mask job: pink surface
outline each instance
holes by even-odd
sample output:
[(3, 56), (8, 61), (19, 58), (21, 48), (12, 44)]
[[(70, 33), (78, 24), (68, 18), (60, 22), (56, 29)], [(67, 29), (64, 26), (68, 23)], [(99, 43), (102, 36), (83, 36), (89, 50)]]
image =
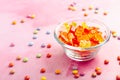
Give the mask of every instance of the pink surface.
[[(63, 49), (55, 40), (53, 34), (54, 29), (58, 23), (64, 20), (72, 18), (77, 17), (83, 18), (83, 13), (85, 13), (81, 11), (82, 7), (87, 9), (89, 5), (92, 5), (99, 8), (99, 12), (98, 14), (94, 14), (94, 10), (91, 11), (87, 10), (88, 16), (85, 18), (93, 18), (98, 19), (104, 22), (112, 29), (118, 32), (119, 35), (120, 26), (120, 22), (119, 24), (120, 18), (119, 19), (120, 10), (119, 12), (120, 4), (119, 6), (120, 1), (118, 0), (110, 0), (106, 1), (102, 0), (51, 0), (53, 1), (45, 0), (0, 0), (0, 6), (1, 4), (0, 11), (0, 80), (24, 80), (24, 76), (26, 75), (30, 75), (30, 80), (40, 80), (41, 76), (46, 76), (48, 80), (75, 80), (71, 72), (71, 69), (73, 65), (78, 66), (80, 74), (82, 71), (86, 75), (77, 79), (84, 80), (115, 80), (116, 75), (120, 73), (119, 71), (120, 67), (119, 63), (117, 60), (117, 56), (120, 55), (120, 51), (119, 47), (120, 45), (120, 41), (115, 38), (111, 38), (109, 42), (105, 45), (102, 48), (95, 58), (96, 59), (86, 62), (76, 62), (69, 59), (64, 53)], [(93, 79), (92, 77), (91, 79), (91, 74), (98, 65), (102, 68), (102, 74)], [(38, 39), (34, 40), (32, 39), (33, 33), (33, 32), (38, 26), (41, 29), (38, 34)], [(19, 56), (18, 55), (22, 56), (22, 59), (25, 57), (29, 57), (29, 61), (27, 63), (23, 63), (22, 60), (16, 61), (16, 56)], [(74, 6), (78, 9), (75, 11), (71, 11), (67, 10), (68, 6), (74, 2), (78, 3)], [(50, 43), (53, 46), (49, 49), (40, 47), (43, 42), (46, 45)], [(31, 19), (25, 17), (28, 15), (32, 15), (30, 14), (34, 14), (36, 15), (35, 19)], [(63, 72), (59, 75), (55, 75), (54, 70), (59, 69)], [(9, 61), (10, 62), (14, 62), (15, 67), (14, 65), (12, 68), (8, 68)], [(9, 71), (12, 69), (16, 70), (14, 75), (9, 75)], [(46, 73), (40, 73), (40, 69), (43, 67), (46, 68)], [(36, 53), (41, 53), (42, 55), (40, 59), (36, 58)], [(46, 58), (46, 53), (51, 53), (53, 57), (49, 58)], [(107, 59), (111, 62), (107, 65), (104, 65), (104, 60)], [(30, 41), (34, 42), (34, 45), (31, 47), (27, 46)], [(108, 11), (108, 15), (107, 16), (103, 16), (103, 11)], [(17, 24), (15, 25), (11, 25), (12, 20), (16, 20)], [(15, 47), (9, 47), (10, 43), (15, 43)], [(51, 35), (45, 35), (46, 31), (50, 31)], [(26, 21), (24, 23), (20, 23), (22, 19)]]

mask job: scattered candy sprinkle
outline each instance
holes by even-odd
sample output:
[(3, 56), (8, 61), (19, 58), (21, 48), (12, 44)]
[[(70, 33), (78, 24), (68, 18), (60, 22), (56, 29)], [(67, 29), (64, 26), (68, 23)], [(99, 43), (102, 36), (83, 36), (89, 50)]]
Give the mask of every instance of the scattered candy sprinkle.
[(109, 13), (105, 12), (102, 14), (106, 16), (106, 15)]
[(38, 31), (40, 31), (40, 28), (35, 29)]
[(119, 64), (120, 66), (120, 62), (119, 60)]
[(117, 32), (115, 31), (111, 31), (112, 36), (115, 38), (117, 37)]
[(79, 78), (81, 76), (79, 74), (75, 74), (74, 77), (75, 78)]
[(11, 42), (10, 47), (14, 47), (15, 45), (16, 44), (12, 43)]
[(69, 9), (67, 10), (76, 11), (76, 7), (70, 5), (68, 8)]
[(33, 46), (34, 43), (33, 42), (29, 42), (28, 45), (29, 46)]
[(49, 35), (50, 33), (51, 32), (47, 31), (46, 34)]
[(35, 13), (34, 15), (33, 13), (30, 18), (33, 19), (36, 17)]
[(84, 76), (86, 74), (82, 72), (81, 74), (80, 72), (80, 76)]
[(96, 14), (98, 14), (98, 11), (96, 10), (93, 12)]
[(47, 58), (51, 58), (52, 54), (48, 53), (46, 56)]
[(29, 18), (33, 19), (37, 16), (34, 14), (30, 15), (28, 15), (27, 18)]
[(16, 25), (16, 23), (18, 22), (14, 21), (13, 20), (12, 25)]
[(17, 60), (21, 60), (21, 56), (17, 56), (16, 59)]
[(30, 80), (30, 76), (28, 75), (27, 74), (24, 78), (24, 80)]
[(95, 70), (96, 73), (98, 71), (102, 69), (100, 67), (96, 67)]
[(95, 8), (95, 10), (99, 10), (99, 8)]
[(56, 69), (55, 72), (55, 74), (61, 74), (61, 70), (60, 69)]
[(72, 73), (73, 75), (78, 74), (78, 70), (72, 70)]
[(120, 56), (117, 56), (117, 60), (120, 61)]
[(96, 72), (93, 72), (91, 76), (91, 77), (95, 78), (97, 76)]
[(109, 60), (104, 60), (104, 64), (109, 64)]
[(27, 18), (31, 18), (31, 15), (27, 15)]
[(97, 70), (96, 73), (98, 75), (99, 75), (103, 72), (101, 70)]
[(111, 30), (111, 34), (114, 35), (112, 34), (116, 34), (116, 31)]
[(82, 8), (82, 11), (86, 11), (86, 9), (84, 8)]
[(78, 3), (74, 2), (71, 4), (75, 5)]
[(117, 39), (120, 40), (120, 36), (118, 36)]
[(13, 67), (14, 65), (13, 61), (12, 63), (11, 61), (8, 66), (9, 67)]
[(115, 39), (117, 37), (117, 33), (114, 33), (113, 36)]
[(38, 30), (34, 30), (33, 34), (38, 34)]
[(86, 13), (84, 13), (85, 18), (87, 16), (89, 15)]
[(75, 8), (76, 3), (74, 2), (68, 6), (68, 10), (75, 11), (76, 11), (76, 6)]
[(93, 8), (93, 5), (91, 5), (87, 8), (90, 10), (94, 9)]
[(46, 69), (45, 68), (41, 68), (40, 71), (40, 73), (45, 73), (46, 71)]
[(118, 75), (116, 75), (116, 80), (120, 80), (120, 74)]
[(75, 6), (72, 4), (70, 4), (70, 6)]
[(40, 58), (41, 56), (41, 54), (39, 52), (36, 56), (36, 58)]
[(41, 80), (47, 80), (47, 79), (44, 75), (43, 77), (42, 75)]
[(13, 70), (10, 70), (9, 74), (14, 74), (15, 72), (15, 70), (11, 69)]
[(23, 60), (24, 63), (28, 62), (28, 58), (26, 56)]
[(48, 43), (47, 48), (51, 48), (51, 44), (49, 44)]
[(24, 23), (25, 21), (23, 19), (19, 22), (21, 23)]
[(43, 42), (41, 45), (41, 48), (45, 48), (45, 44)]
[(33, 35), (32, 39), (33, 37), (33, 39), (37, 39), (38, 36), (37, 35)]

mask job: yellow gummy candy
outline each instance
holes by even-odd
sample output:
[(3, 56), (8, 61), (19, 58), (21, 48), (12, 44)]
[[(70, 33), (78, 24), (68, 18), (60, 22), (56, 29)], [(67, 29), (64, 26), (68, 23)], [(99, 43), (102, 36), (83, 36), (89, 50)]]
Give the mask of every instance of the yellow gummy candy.
[(66, 21), (63, 25), (65, 26), (69, 25)]
[(77, 26), (77, 23), (76, 22), (72, 22), (71, 25), (75, 27)]
[(70, 27), (68, 23), (67, 22), (63, 24), (68, 32), (70, 29)]
[(87, 24), (84, 22), (82, 22), (82, 27), (84, 28), (88, 28)]
[(103, 37), (99, 34), (95, 34), (95, 38), (100, 42), (103, 42), (104, 41)]
[(85, 48), (89, 48), (91, 46), (91, 42), (86, 40), (81, 40), (80, 43), (80, 47)]

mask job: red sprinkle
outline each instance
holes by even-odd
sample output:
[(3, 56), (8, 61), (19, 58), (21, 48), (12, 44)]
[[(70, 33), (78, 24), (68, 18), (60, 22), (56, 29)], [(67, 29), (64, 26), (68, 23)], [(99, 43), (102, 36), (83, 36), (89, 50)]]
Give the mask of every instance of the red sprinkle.
[(12, 63), (11, 61), (8, 66), (11, 67), (15, 66), (14, 65), (13, 61)]
[(49, 44), (48, 43), (47, 48), (51, 48), (51, 44)]
[(118, 75), (116, 75), (116, 80), (120, 80), (120, 74)]
[(117, 60), (120, 61), (120, 56), (117, 56)]
[(79, 78), (81, 76), (79, 74), (75, 74), (74, 77), (75, 78)]
[(49, 52), (46, 57), (49, 58), (52, 56)]
[(45, 68), (41, 68), (40, 72), (43, 73), (47, 72), (46, 71), (46, 69)]
[(104, 60), (104, 64), (109, 64), (109, 60)]
[(30, 76), (26, 75), (24, 78), (24, 80), (30, 80)]
[(103, 72), (100, 70), (99, 70), (95, 72), (97, 73), (95, 74), (99, 75)]

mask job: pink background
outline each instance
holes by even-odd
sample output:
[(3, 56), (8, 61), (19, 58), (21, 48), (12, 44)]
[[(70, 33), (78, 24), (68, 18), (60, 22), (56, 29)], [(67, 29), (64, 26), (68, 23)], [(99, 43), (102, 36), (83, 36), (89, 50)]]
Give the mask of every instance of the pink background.
[[(54, 29), (58, 23), (67, 19), (78, 17), (80, 18), (84, 18), (82, 8), (86, 8), (87, 10), (85, 11), (89, 14), (86, 18), (92, 18), (100, 20), (110, 27), (111, 30), (114, 30), (118, 32), (118, 36), (120, 33), (120, 17), (120, 4), (119, 6), (120, 1), (118, 0), (65, 0), (0, 0), (0, 53), (0, 80), (24, 80), (24, 76), (26, 75), (30, 75), (30, 80), (40, 80), (41, 76), (46, 76), (48, 80), (75, 80), (71, 72), (71, 69), (73, 65), (78, 66), (80, 74), (82, 71), (86, 75), (77, 79), (84, 80), (115, 80), (116, 75), (120, 73), (119, 68), (120, 70), (120, 66), (118, 60), (117, 62), (117, 58), (118, 54), (120, 57), (120, 41), (115, 38), (111, 37), (110, 41), (105, 45), (103, 47), (97, 55), (95, 59), (94, 60), (82, 63), (83, 62), (76, 62), (69, 59), (64, 53), (63, 49), (55, 40), (53, 34)], [(102, 69), (102, 74), (93, 79), (92, 77), (91, 79), (91, 74), (97, 66), (101, 67)], [(38, 34), (38, 38), (36, 40), (32, 40), (33, 32), (38, 26), (41, 29)], [(23, 63), (21, 59), (20, 61), (16, 61), (16, 56), (19, 56), (18, 55), (22, 56), (22, 59), (25, 57), (29, 57), (29, 61), (27, 63)], [(94, 14), (94, 10), (90, 11), (91, 10), (88, 10), (89, 5), (92, 5), (99, 8), (98, 14)], [(76, 11), (71, 11), (67, 9), (69, 5), (73, 3), (74, 2), (76, 3), (75, 7), (77, 8)], [(49, 49), (40, 47), (43, 42), (46, 45), (50, 43), (53, 46)], [(59, 69), (63, 72), (59, 75), (55, 75), (54, 72), (56, 69)], [(30, 14), (34, 14), (36, 15), (35, 19), (26, 18), (27, 15), (32, 15)], [(9, 75), (9, 71), (12, 69), (16, 70), (14, 75)], [(46, 73), (40, 73), (40, 70), (42, 67), (46, 68)], [(111, 62), (108, 65), (104, 65), (104, 60), (107, 59)], [(11, 68), (8, 67), (9, 62), (14, 62), (14, 66)], [(41, 53), (42, 55), (40, 59), (37, 59), (36, 56), (37, 53)], [(30, 41), (34, 42), (34, 45), (31, 47), (27, 46)], [(52, 57), (48, 59), (46, 56), (47, 53), (51, 53)], [(104, 17), (103, 13), (104, 11), (108, 11), (108, 15)], [(12, 20), (13, 21), (16, 20), (17, 24), (15, 25), (11, 25)], [(10, 43), (15, 43), (15, 47), (9, 47)], [(50, 31), (51, 35), (45, 35), (46, 31)], [(26, 21), (24, 23), (20, 23), (22, 19)]]

